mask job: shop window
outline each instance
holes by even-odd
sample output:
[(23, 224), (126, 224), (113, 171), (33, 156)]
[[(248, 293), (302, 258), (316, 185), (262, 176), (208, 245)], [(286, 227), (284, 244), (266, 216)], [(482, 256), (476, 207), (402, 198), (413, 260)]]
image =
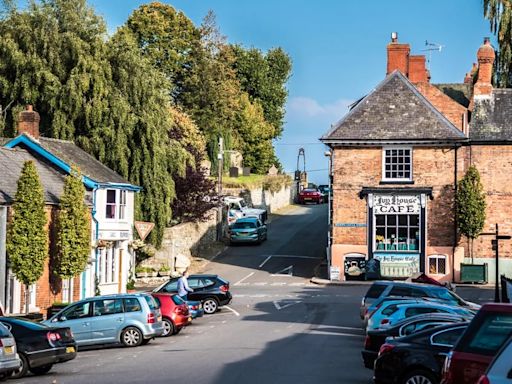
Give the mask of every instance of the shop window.
[(383, 181), (412, 181), (412, 148), (383, 148)]
[(432, 274), (446, 274), (446, 256), (444, 255), (433, 255), (428, 257), (429, 263), (429, 273)]
[(100, 253), (100, 283), (104, 284), (117, 283), (118, 261), (116, 255), (117, 248), (113, 246), (109, 246), (109, 247), (102, 249)]
[(419, 214), (405, 215), (387, 214), (389, 215), (375, 215), (375, 251), (419, 251)]

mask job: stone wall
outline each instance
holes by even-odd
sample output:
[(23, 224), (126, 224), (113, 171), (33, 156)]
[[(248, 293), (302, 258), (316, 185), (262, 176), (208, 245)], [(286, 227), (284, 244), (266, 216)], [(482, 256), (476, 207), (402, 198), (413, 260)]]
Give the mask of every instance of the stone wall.
[(230, 195), (243, 197), (248, 204), (256, 208), (265, 208), (270, 213), (274, 212), (291, 204), (294, 200), (296, 187), (290, 186), (283, 186), (279, 191), (273, 192), (266, 190), (261, 187), (255, 188), (251, 190), (240, 188), (232, 188), (224, 189), (224, 193)]

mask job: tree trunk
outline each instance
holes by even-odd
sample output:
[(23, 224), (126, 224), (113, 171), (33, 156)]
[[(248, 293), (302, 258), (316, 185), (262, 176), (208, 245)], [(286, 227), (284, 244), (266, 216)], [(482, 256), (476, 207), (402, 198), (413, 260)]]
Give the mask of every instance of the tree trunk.
[(471, 260), (471, 264), (474, 264), (473, 253), (474, 240), (472, 237), (470, 240), (470, 252)]
[(30, 286), (31, 285), (25, 284), (25, 313), (28, 314), (29, 314), (30, 302)]

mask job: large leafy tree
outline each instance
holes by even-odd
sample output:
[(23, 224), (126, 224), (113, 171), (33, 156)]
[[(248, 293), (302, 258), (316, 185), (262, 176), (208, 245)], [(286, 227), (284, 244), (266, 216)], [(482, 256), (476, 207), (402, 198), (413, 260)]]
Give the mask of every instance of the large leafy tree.
[(12, 207), (12, 218), (8, 228), (7, 242), (6, 247), (11, 267), (18, 280), (25, 284), (25, 312), (29, 313), (30, 285), (34, 284), (43, 274), (45, 263), (48, 256), (48, 246), (47, 219), (45, 211), (44, 193), (35, 164), (31, 161), (26, 161), (24, 165), (20, 176), (18, 180), (14, 203)]
[(91, 248), (91, 230), (90, 226), (91, 220), (88, 208), (85, 202), (85, 189), (82, 180), (81, 175), (77, 170), (73, 169), (71, 173), (66, 178), (63, 193), (61, 197), (57, 223), (58, 227), (57, 232), (57, 245), (58, 253), (53, 265), (53, 273), (63, 279), (70, 279), (77, 276), (85, 270), (90, 253)]
[(495, 70), (497, 81), (497, 86), (504, 88), (512, 87), (512, 2), (509, 0), (483, 0), (484, 10), (484, 15), (490, 22), (491, 31), (496, 35), (499, 49), (497, 55)]
[[(459, 181), (456, 198), (457, 216), (457, 223), (460, 233), (467, 237), (470, 241), (472, 245), (474, 239), (478, 237), (484, 227), (486, 215), (486, 205), (485, 194), (483, 190), (483, 186), (480, 179), (480, 175), (476, 167), (472, 165), (468, 169), (463, 179)], [(473, 256), (473, 247), (471, 246), (470, 255)]]

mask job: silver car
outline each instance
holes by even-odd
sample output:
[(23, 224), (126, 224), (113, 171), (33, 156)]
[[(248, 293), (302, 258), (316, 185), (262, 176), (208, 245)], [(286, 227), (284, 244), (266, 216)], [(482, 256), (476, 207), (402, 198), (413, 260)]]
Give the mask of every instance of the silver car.
[(66, 327), (70, 327), (78, 346), (101, 344), (120, 343), (127, 347), (133, 347), (148, 343), (153, 338), (162, 335), (163, 329), (161, 312), (157, 303), (151, 295), (146, 293), (136, 293), (132, 294), (121, 294), (93, 297), (71, 304), (43, 323), (50, 325), (56, 325)]
[(11, 333), (4, 325), (0, 323), (0, 381), (5, 380), (11, 376), (13, 372), (19, 369), (21, 364), (20, 360), (17, 354), (17, 350), (15, 340)]

